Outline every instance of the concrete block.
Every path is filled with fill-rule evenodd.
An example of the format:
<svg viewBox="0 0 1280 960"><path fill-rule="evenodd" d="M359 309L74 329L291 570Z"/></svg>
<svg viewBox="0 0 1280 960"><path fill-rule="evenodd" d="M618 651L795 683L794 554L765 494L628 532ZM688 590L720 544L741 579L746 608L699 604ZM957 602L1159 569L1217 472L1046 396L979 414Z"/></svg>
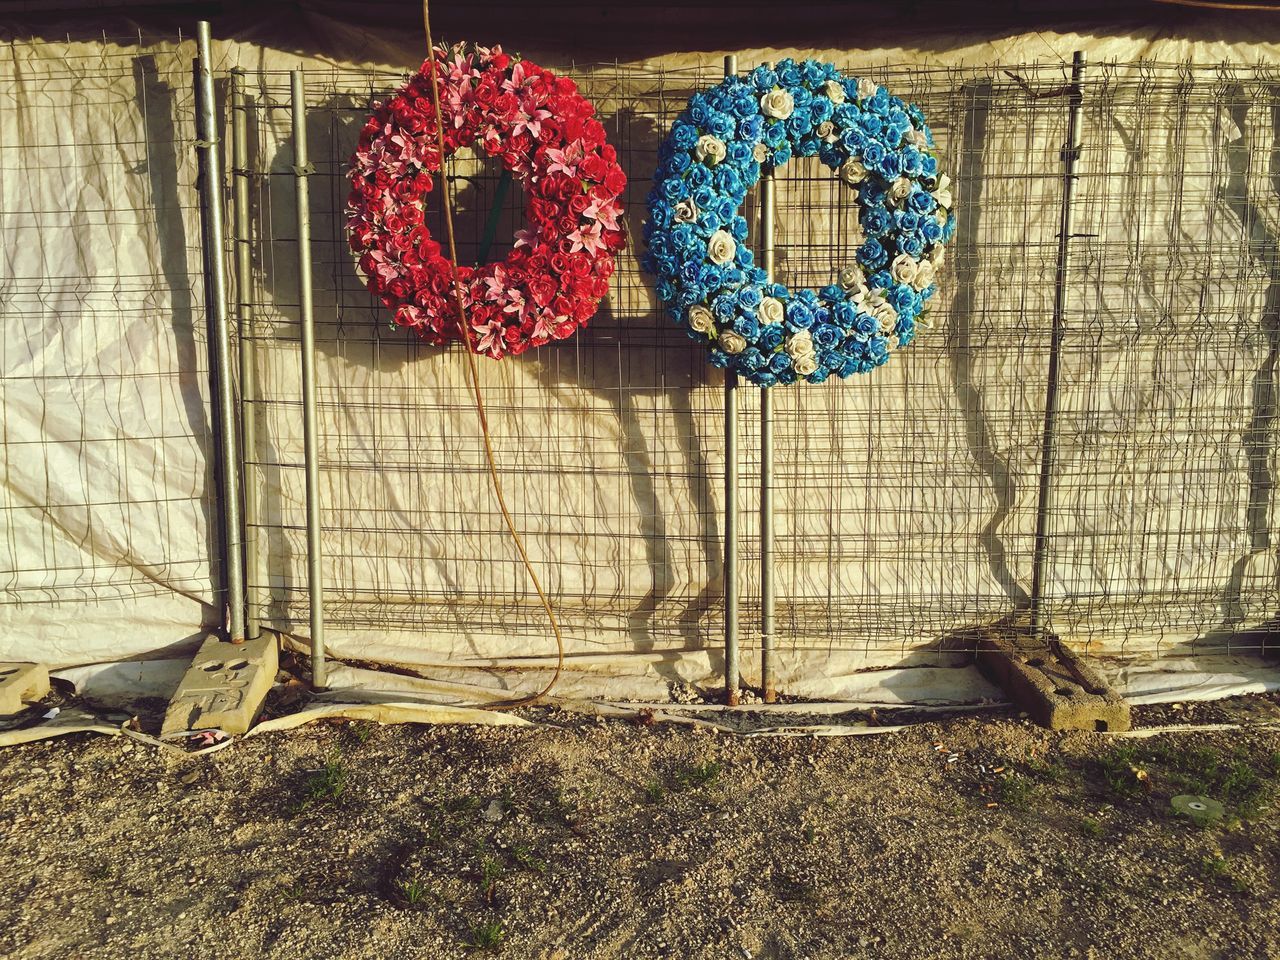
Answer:
<svg viewBox="0 0 1280 960"><path fill-rule="evenodd" d="M1012 700L1042 726L1057 730L1124 731L1131 729L1130 706L1103 678L1056 639L1039 640L1012 632L984 631L978 639L975 661L982 674L1006 691Z"/></svg>
<svg viewBox="0 0 1280 960"><path fill-rule="evenodd" d="M278 670L278 644L275 634L264 632L259 638L236 645L213 636L203 643L172 697L162 725L162 736L191 730L218 728L230 734L242 734L248 731L260 711Z"/></svg>
<svg viewBox="0 0 1280 960"><path fill-rule="evenodd" d="M37 702L50 693L50 685L47 667L43 664L26 662L0 662L0 715L13 715L22 712L27 702Z"/></svg>

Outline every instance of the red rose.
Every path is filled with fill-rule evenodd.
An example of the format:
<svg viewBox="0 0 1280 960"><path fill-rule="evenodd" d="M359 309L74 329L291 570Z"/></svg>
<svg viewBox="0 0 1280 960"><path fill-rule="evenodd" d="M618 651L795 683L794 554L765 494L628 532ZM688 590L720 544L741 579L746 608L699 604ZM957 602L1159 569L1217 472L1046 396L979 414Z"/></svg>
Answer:
<svg viewBox="0 0 1280 960"><path fill-rule="evenodd" d="M531 297L539 306L546 307L550 302L555 293L556 286L554 282L545 276L537 276L530 280L528 286Z"/></svg>
<svg viewBox="0 0 1280 960"><path fill-rule="evenodd" d="M580 216L591 204L591 199L587 194L579 193L569 198L569 209L570 213L576 216Z"/></svg>
<svg viewBox="0 0 1280 960"><path fill-rule="evenodd" d="M592 316L595 312L598 306L598 302L592 299L581 299L574 302L573 317L581 324L585 324Z"/></svg>
<svg viewBox="0 0 1280 960"><path fill-rule="evenodd" d="M614 260L610 257L603 257L598 260L594 267L594 271L597 276L607 279L612 276L615 270L615 265Z"/></svg>
<svg viewBox="0 0 1280 960"><path fill-rule="evenodd" d="M609 170L609 164L598 154L592 153L587 155L579 165L579 172L583 176L597 182L603 182Z"/></svg>
<svg viewBox="0 0 1280 960"><path fill-rule="evenodd" d="M570 261L569 257L559 252L555 252L550 259L550 266L551 270L558 274L563 274L570 270Z"/></svg>
<svg viewBox="0 0 1280 960"><path fill-rule="evenodd" d="M625 174L619 166L615 164L611 164L605 175L603 182L605 187L614 196L620 196L625 190L627 183L627 179Z"/></svg>

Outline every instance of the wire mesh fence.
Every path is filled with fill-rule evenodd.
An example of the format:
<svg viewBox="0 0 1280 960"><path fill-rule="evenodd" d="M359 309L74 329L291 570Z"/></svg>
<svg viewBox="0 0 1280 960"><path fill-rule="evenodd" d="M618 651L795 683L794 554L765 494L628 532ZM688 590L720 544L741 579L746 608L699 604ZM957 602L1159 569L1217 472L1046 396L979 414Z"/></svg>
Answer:
<svg viewBox="0 0 1280 960"><path fill-rule="evenodd" d="M1098 654L1257 649L1277 609L1276 554L1271 542L1280 271L1277 262L1280 70L1135 62L1090 66L1068 288L1046 603L1053 630ZM862 72L925 109L956 187L960 222L927 332L872 376L774 390L778 647L814 663L848 654L887 664L941 650L954 631L1016 618L1028 600L1054 280L1069 65L1044 62L978 70L889 65ZM27 124L4 138L5 322L4 409L41 404L24 422L57 427L5 438L7 469L16 492L50 490L40 503L6 499L5 601L188 589L209 599L214 558L205 347L188 50L163 60L106 44L98 62L43 63L43 97L87 111L70 145L60 126ZM631 181L624 199L631 237L600 313L573 339L480 367L498 463L514 515L567 629L572 653L702 650L719 645L723 612L723 377L664 315L638 260L645 194L661 140L692 92L720 81L721 70L609 64L565 69L594 102ZM417 343L365 291L342 233L346 166L372 101L391 95L405 75L329 66L307 70L327 619L335 630L450 654L502 656L549 631L494 505L462 354ZM247 581L253 614L285 631L303 630L307 617L297 265L287 71L247 71L252 270L232 299L247 306L236 333L251 349L254 379L241 404L255 431L244 474L253 496ZM852 256L856 219L850 196L816 160L795 159L777 172L778 278L792 287L825 285ZM741 388L743 635L750 652L759 615L756 388ZM462 260L474 263L499 180L497 165L462 154L451 162ZM60 370L51 349L33 367L25 350L73 311L83 363ZM15 205L15 177L56 155L71 186ZM69 223L63 272L25 263L21 236L42 237ZM142 190L85 192L99 168L134 163ZM518 187L507 194L491 258L503 257L524 215ZM114 255L74 246L75 224L100 221ZM133 335L167 344L164 350L93 352L94 336L128 345ZM138 107L131 121L102 128L89 118L124 115L109 102L128 87ZM69 526L80 554L65 558L53 532ZM21 124L13 99L0 102L0 124Z"/></svg>
<svg viewBox="0 0 1280 960"><path fill-rule="evenodd" d="M166 53L157 57L136 37L96 44L9 44L0 77L0 230L5 252L0 264L0 402L3 406L4 495L0 504L0 604L17 607L35 604L127 602L175 593L210 602L215 546L207 536L211 511L209 453L201 241L191 144L191 73Z"/></svg>
<svg viewBox="0 0 1280 960"><path fill-rule="evenodd" d="M1256 647L1239 629L1270 619L1276 603L1275 555L1270 546L1274 248L1265 227L1275 212L1273 82L1270 70L1144 63L1095 65L1087 78L1085 137L1069 284L1047 602L1055 630L1104 652ZM1039 63L995 71L885 66L871 76L925 108L957 186L963 218L930 332L890 366L858 380L775 391L779 642L783 650L853 651L891 657L938 646L956 628L1006 620L1027 605L1053 291L1069 66ZM723 613L722 379L660 311L634 249L624 256L603 311L575 339L481 369L502 472L519 523L580 650L713 646ZM334 70L309 75L317 213L317 302L328 373L322 377L328 613L335 626L461 636L475 649L499 656L507 635L542 632L541 613L492 504L461 356L416 345L364 291L342 237L346 164L372 100L389 95L405 77ZM601 116L630 176L626 218L637 240L658 145L691 92L719 81L720 71L605 66L570 70ZM267 363L294 364L287 192L272 187L289 172L285 75L259 75L262 269L253 335ZM856 215L848 194L816 160L794 160L778 172L777 244L780 279L791 286L823 286L852 257ZM255 463L288 511L258 520L275 547L261 588L266 616L301 621L299 549L297 397L268 390L253 401L275 451L257 451ZM755 389L744 389L742 493L745 635L758 616ZM474 157L453 162L462 259L474 263L500 171ZM508 197L494 258L522 219L521 199Z"/></svg>

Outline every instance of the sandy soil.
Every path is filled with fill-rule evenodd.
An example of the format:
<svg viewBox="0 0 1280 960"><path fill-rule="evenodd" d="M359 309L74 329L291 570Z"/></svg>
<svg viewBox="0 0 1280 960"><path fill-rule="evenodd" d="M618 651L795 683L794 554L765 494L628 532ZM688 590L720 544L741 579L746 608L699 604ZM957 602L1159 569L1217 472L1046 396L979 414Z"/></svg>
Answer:
<svg viewBox="0 0 1280 960"><path fill-rule="evenodd" d="M0 751L0 955L17 958L443 958L491 955L568 960L580 958L1280 957L1280 731L1262 728L1127 741L1094 734L1051 734L1016 719L973 717L915 726L906 732L848 738L753 738L548 713L538 730L330 723L246 740L205 759L176 756L121 739L79 736ZM1201 823L1174 812L1171 796L1201 793L1224 803L1223 819ZM1274 698L1253 699L1251 716L1280 713ZM1177 708L1146 713L1147 723L1181 719Z"/></svg>

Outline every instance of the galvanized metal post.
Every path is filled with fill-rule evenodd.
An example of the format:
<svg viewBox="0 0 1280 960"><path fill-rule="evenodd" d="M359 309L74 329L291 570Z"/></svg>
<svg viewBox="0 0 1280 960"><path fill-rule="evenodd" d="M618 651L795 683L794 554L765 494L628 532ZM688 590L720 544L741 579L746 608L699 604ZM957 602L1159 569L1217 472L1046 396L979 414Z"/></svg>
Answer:
<svg viewBox="0 0 1280 960"><path fill-rule="evenodd" d="M1055 457L1055 437L1059 384L1060 359L1064 330L1069 247L1072 231L1072 201L1076 177L1076 166L1081 150L1082 85L1086 62L1085 53L1077 51L1074 55L1066 142L1061 155L1064 167L1051 339L1047 383L1033 558L1033 572L1029 616L1030 633L1037 637L1043 630L1043 606L1049 531L1049 520Z"/></svg>
<svg viewBox="0 0 1280 960"><path fill-rule="evenodd" d="M305 478L312 683L315 689L327 687L327 667L325 658L321 535L320 516L315 340L312 295L312 267L310 243L310 211L308 179L312 171L308 158L307 143L305 86L303 70L292 70L291 75L291 107L297 218L297 235L299 266L299 313L301 332Z"/></svg>
<svg viewBox="0 0 1280 960"><path fill-rule="evenodd" d="M738 627L739 605L738 560L738 481L737 374L729 370L726 374L724 399L725 417L725 469L724 622L725 680L726 702L733 707L739 700L739 646ZM734 76L737 71L736 56L730 55L724 58L725 77Z"/></svg>
<svg viewBox="0 0 1280 960"><path fill-rule="evenodd" d="M256 373L254 363L251 234L250 207L250 180L248 152L249 108L245 87L245 73L238 68L231 71L232 131L233 240L235 251L236 320L239 351L240 405L240 458L243 504L243 547L245 578L245 635L250 640L260 635L258 586L261 582L257 533L258 506L257 489L249 474L248 464L256 456Z"/></svg>
<svg viewBox="0 0 1280 960"><path fill-rule="evenodd" d="M762 387L760 394L760 511L761 615L761 680L765 703L776 702L776 684L774 674L775 593L774 558L773 461L773 425L771 405L772 390ZM774 170L768 165L762 173L760 199L760 229L761 265L770 283L774 281L775 262L774 253L775 191Z"/></svg>
<svg viewBox="0 0 1280 960"><path fill-rule="evenodd" d="M245 636L242 544L234 387L232 377L224 239L223 181L218 120L214 93L209 22L200 20L197 29L198 65L197 69L198 137L202 163L200 183L206 252L206 294L212 392L215 406L214 420L223 549L223 577L226 593L228 635L231 642L242 642Z"/></svg>

